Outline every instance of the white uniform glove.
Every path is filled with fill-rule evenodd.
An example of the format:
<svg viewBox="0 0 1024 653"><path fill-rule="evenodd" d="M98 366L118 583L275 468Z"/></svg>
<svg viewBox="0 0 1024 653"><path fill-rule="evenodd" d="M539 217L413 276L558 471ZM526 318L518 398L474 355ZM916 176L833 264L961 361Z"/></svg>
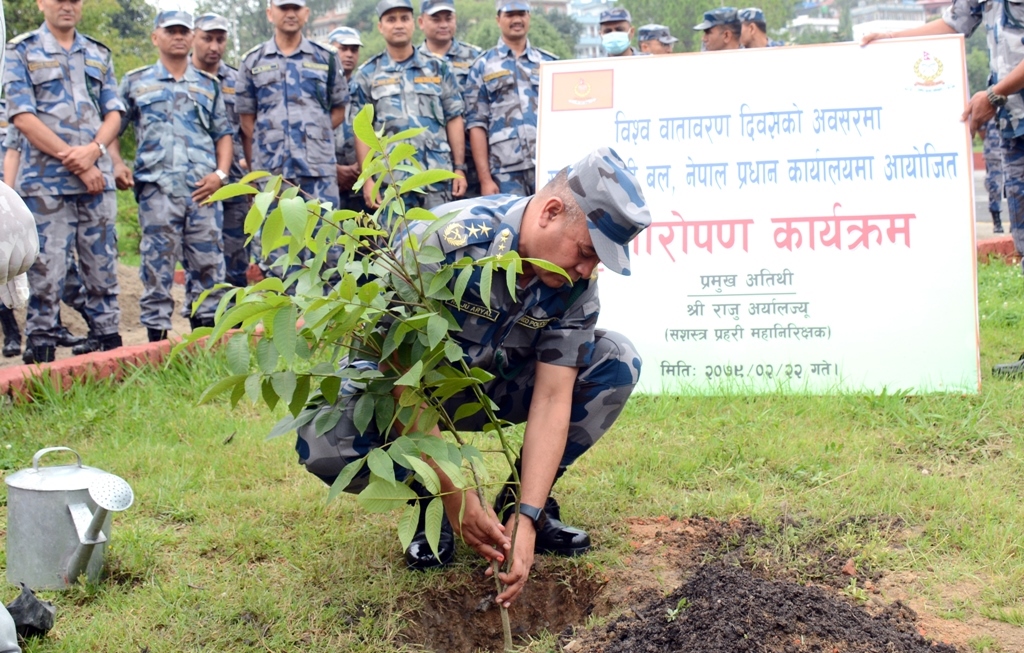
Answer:
<svg viewBox="0 0 1024 653"><path fill-rule="evenodd" d="M39 252L38 237L34 218L22 199L9 187L0 182L0 301L10 307L22 305L27 298L27 281L24 275L34 262Z"/></svg>

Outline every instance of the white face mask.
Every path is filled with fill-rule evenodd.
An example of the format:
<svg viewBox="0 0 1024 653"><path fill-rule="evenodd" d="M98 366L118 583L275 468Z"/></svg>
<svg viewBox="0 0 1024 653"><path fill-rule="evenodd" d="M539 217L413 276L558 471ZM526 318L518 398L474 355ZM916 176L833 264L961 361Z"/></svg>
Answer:
<svg viewBox="0 0 1024 653"><path fill-rule="evenodd" d="M602 35L602 40L603 46L607 53L611 55L618 55L624 52L629 48L630 42L629 34L625 32L616 31L607 33Z"/></svg>

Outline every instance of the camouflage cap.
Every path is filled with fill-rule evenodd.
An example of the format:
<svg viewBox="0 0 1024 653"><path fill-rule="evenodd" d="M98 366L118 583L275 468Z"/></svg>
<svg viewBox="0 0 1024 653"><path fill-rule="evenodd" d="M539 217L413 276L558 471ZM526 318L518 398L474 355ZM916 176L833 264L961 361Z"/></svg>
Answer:
<svg viewBox="0 0 1024 653"><path fill-rule="evenodd" d="M267 5L272 5L277 7L288 6L296 6L303 7L307 6L306 4L306 0L270 0Z"/></svg>
<svg viewBox="0 0 1024 653"><path fill-rule="evenodd" d="M207 13L196 18L194 28L206 32L221 30L226 32L230 31L230 24L227 18L215 13Z"/></svg>
<svg viewBox="0 0 1024 653"><path fill-rule="evenodd" d="M453 0L422 0L421 5L421 14L426 15L432 15L441 11L446 11L455 12L455 8Z"/></svg>
<svg viewBox="0 0 1024 653"><path fill-rule="evenodd" d="M667 26L655 24L648 24L639 28L638 35L638 42L642 42L655 40L667 45L678 42L679 39L671 35L670 30Z"/></svg>
<svg viewBox="0 0 1024 653"><path fill-rule="evenodd" d="M618 22L624 21L631 22L631 16L629 11L623 8L612 8L601 11L599 19L599 23Z"/></svg>
<svg viewBox="0 0 1024 653"><path fill-rule="evenodd" d="M155 17L154 24L154 29L166 28L174 26L183 26L191 30L194 26L193 16L187 12L175 10L159 12Z"/></svg>
<svg viewBox="0 0 1024 653"><path fill-rule="evenodd" d="M328 36L328 42L332 44L341 45L348 45L363 46L360 34L357 30L351 27L341 26L334 29Z"/></svg>
<svg viewBox="0 0 1024 653"><path fill-rule="evenodd" d="M525 11L529 12L531 9L528 1L523 0L496 0L496 9L498 13L516 11Z"/></svg>
<svg viewBox="0 0 1024 653"><path fill-rule="evenodd" d="M582 211L586 215L594 248L601 262L606 268L624 275L631 274L627 244L651 223L651 216L639 182L628 170L625 163L613 149L602 147L590 153L577 163L567 168L568 185Z"/></svg>
<svg viewBox="0 0 1024 653"><path fill-rule="evenodd" d="M737 15L737 10L733 7L722 7L703 13L704 21L693 28L695 30L706 30L716 26L740 22Z"/></svg>
<svg viewBox="0 0 1024 653"><path fill-rule="evenodd" d="M758 22L765 23L765 17L763 12L760 8L752 7L738 11L738 19L742 22Z"/></svg>
<svg viewBox="0 0 1024 653"><path fill-rule="evenodd" d="M409 11L413 11L413 6L411 0L380 0L376 6L376 12L379 18L389 11L395 9L408 9Z"/></svg>

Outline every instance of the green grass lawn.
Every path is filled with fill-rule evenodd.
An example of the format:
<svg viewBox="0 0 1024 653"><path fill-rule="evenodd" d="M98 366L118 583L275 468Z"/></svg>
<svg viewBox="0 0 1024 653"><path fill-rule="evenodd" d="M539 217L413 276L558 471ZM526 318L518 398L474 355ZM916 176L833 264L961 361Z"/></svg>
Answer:
<svg viewBox="0 0 1024 653"><path fill-rule="evenodd" d="M559 484L557 492L570 522L589 528L599 548L585 559L597 569L614 571L630 548L623 518L634 516L751 517L766 529L758 550L765 565L781 566L813 579L813 567L803 554L812 543L853 559L862 570L914 572L921 581L914 591L931 597L945 618L965 619L977 615L1024 625L1024 491L1024 440L1021 435L1024 382L992 379L988 372L993 363L1014 359L1024 347L1024 283L1019 268L996 263L979 267L984 385L981 394L908 397L898 392L875 396L637 397L610 432ZM264 435L280 415L244 403L232 411L225 402L196 406L201 390L228 372L220 356L201 356L154 370L139 370L121 383L94 383L60 394L42 394L33 405L0 406L0 464L8 471L26 467L36 449L57 444L75 447L87 463L121 475L134 485L136 504L115 518L109 579L98 586L45 595L59 605L55 631L27 651L386 651L400 649L397 636L406 616L428 593L455 582L475 582L478 564L465 549L455 570L440 575L405 572L392 516L366 515L350 496L327 504L326 487L296 464L290 436L265 442ZM966 584L978 591L944 604L942 588ZM536 642L530 650L555 650L551 638ZM902 534L896 547L888 524L898 524ZM17 593L10 587L0 598L8 603Z"/></svg>

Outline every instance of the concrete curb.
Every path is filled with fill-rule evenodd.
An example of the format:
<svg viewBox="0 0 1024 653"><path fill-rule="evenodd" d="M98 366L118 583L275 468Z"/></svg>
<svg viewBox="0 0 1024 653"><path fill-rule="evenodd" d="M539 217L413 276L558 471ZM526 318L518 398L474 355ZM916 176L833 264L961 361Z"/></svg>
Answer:
<svg viewBox="0 0 1024 653"><path fill-rule="evenodd" d="M986 262L990 257L995 256L1002 258L1008 263L1015 263L1019 258L1011 235L1004 235L991 238L983 239L977 241L977 255L979 262Z"/></svg>

